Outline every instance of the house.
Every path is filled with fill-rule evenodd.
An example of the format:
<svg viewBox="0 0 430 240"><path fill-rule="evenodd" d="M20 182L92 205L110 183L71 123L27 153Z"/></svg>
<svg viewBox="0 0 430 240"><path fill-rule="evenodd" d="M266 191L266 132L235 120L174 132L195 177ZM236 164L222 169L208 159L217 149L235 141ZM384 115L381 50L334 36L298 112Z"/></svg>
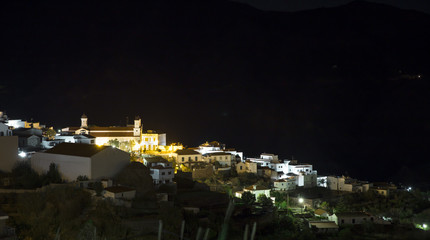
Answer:
<svg viewBox="0 0 430 240"><path fill-rule="evenodd" d="M334 233L338 232L339 228L339 226L333 221L309 221L309 227L317 233Z"/></svg>
<svg viewBox="0 0 430 240"><path fill-rule="evenodd" d="M148 167L150 170L150 174L152 178L155 185L162 184L172 183L173 182L174 174L174 168L172 167L172 163L163 158L159 156L152 156L150 157L144 157L143 162L144 160L144 165Z"/></svg>
<svg viewBox="0 0 430 240"><path fill-rule="evenodd" d="M130 163L130 154L121 150L107 146L100 146L87 144L71 143L62 143L44 152L35 153L31 158L31 165L33 169L40 173L48 171L50 164L52 163L56 164L64 180L68 181L72 181L76 180L78 176L86 176L91 180L106 178L112 178L126 166Z"/></svg>
<svg viewBox="0 0 430 240"><path fill-rule="evenodd" d="M174 154L173 152L172 156L176 161L177 164L180 164L188 162L197 162L202 161L202 155L198 152L194 150L190 149L184 149L182 150L177 150Z"/></svg>
<svg viewBox="0 0 430 240"><path fill-rule="evenodd" d="M377 192L377 193L386 197L390 194L391 191L393 191L397 190L397 186L395 184L383 182L376 182L372 184L372 187L370 187L370 190Z"/></svg>
<svg viewBox="0 0 430 240"><path fill-rule="evenodd" d="M104 191L103 196L107 198L117 199L121 199L130 200L134 199L136 194L136 190L133 188L122 186L112 186L104 189Z"/></svg>
<svg viewBox="0 0 430 240"><path fill-rule="evenodd" d="M14 136L18 136L18 147L23 150L27 150L25 151L41 148L42 134L43 134L41 129L33 128L19 128L11 130Z"/></svg>
<svg viewBox="0 0 430 240"><path fill-rule="evenodd" d="M203 155L202 156L203 161L204 161L208 163L212 163L212 164L216 162L221 163L219 164L223 167L231 167L233 161L232 154L223 152L214 152L212 153L207 153Z"/></svg>
<svg viewBox="0 0 430 240"><path fill-rule="evenodd" d="M247 187L242 190L244 191L239 191L235 193L235 195L236 197L241 198L243 193L245 192L249 192L255 195L256 199L258 199L258 196L262 195L266 195L266 197L270 198L270 193L271 189L260 186L254 185Z"/></svg>
<svg viewBox="0 0 430 240"><path fill-rule="evenodd" d="M232 148L225 148L225 144L222 144L216 141L211 141L213 142L207 142L203 144L202 143L199 147L195 148L195 151L199 152L200 154L204 155L208 153L215 153L219 152L228 153L232 155L233 162L237 158L241 160L243 159L243 152L239 152Z"/></svg>
<svg viewBox="0 0 430 240"><path fill-rule="evenodd" d="M250 173L257 174L257 163L246 160L247 161L240 162L236 164L236 170L238 174L243 173Z"/></svg>
<svg viewBox="0 0 430 240"><path fill-rule="evenodd" d="M296 180L294 177L290 177L290 178L276 180L273 182L274 186L274 190L281 191L288 191L296 189L297 183L296 185Z"/></svg>
<svg viewBox="0 0 430 240"><path fill-rule="evenodd" d="M329 221L333 221L338 225L340 226L345 225L351 225L362 224L366 222L375 222L375 217L365 212L346 212L342 213L336 213L328 217Z"/></svg>
<svg viewBox="0 0 430 240"><path fill-rule="evenodd" d="M4 123L0 121L0 137L3 136L12 136L12 130Z"/></svg>
<svg viewBox="0 0 430 240"><path fill-rule="evenodd" d="M365 192L369 190L372 185L366 181L359 181L359 180L348 177L342 176L341 177L337 176L328 176L327 179L327 187L331 190L341 191L354 192Z"/></svg>

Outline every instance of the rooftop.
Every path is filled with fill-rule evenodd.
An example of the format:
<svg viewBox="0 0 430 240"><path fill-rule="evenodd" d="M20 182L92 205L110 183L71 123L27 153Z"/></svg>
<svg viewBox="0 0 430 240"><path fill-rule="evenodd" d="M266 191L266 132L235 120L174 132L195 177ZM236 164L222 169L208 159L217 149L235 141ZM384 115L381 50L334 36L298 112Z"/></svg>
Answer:
<svg viewBox="0 0 430 240"><path fill-rule="evenodd" d="M344 212L342 213L336 213L336 216L339 217L370 217L371 215L365 212Z"/></svg>
<svg viewBox="0 0 430 240"><path fill-rule="evenodd" d="M325 229L329 228L338 229L339 227L335 222L331 221L310 221L309 224L314 227L321 229Z"/></svg>
<svg viewBox="0 0 430 240"><path fill-rule="evenodd" d="M88 144L72 143L61 143L46 151L44 153L55 154L68 155L73 156L90 157L108 148L111 148L108 146L100 146Z"/></svg>
<svg viewBox="0 0 430 240"><path fill-rule="evenodd" d="M145 160L150 163L168 163L168 161L160 156L152 156L150 157L144 157Z"/></svg>
<svg viewBox="0 0 430 240"><path fill-rule="evenodd" d="M228 156L232 155L230 153L222 152L214 152L210 153L207 153L202 156L210 156L208 157L213 156L223 156L228 155Z"/></svg>
<svg viewBox="0 0 430 240"><path fill-rule="evenodd" d="M249 191L258 190L271 190L268 188L266 188L262 186L252 185L243 189L247 190L251 190Z"/></svg>
<svg viewBox="0 0 430 240"><path fill-rule="evenodd" d="M185 149L181 150L177 150L175 153L179 155L200 155L200 153L194 150L190 149Z"/></svg>

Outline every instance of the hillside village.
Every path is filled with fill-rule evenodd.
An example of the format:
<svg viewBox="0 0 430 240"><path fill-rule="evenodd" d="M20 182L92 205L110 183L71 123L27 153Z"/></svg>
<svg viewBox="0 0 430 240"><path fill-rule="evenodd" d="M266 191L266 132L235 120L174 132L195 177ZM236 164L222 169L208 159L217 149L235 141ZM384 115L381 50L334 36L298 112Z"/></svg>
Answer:
<svg viewBox="0 0 430 240"><path fill-rule="evenodd" d="M86 194L98 206L103 206L111 211L122 230L100 231L98 236L115 239L133 236L137 239L164 239L261 239L272 238L283 239L350 238L362 231L377 240L392 235L410 233L418 239L429 237L430 195L410 186L398 186L389 182L370 182L339 175L321 175L311 162L302 162L296 159L280 159L276 153L262 153L258 156L252 156L216 141L205 142L198 146L186 148L180 143L168 143L167 134L151 130L144 130L141 118L137 116L131 125L103 127L92 125L89 117L83 114L80 120L80 126L69 126L57 131L51 127L35 122L9 118L4 112L0 112L0 158L2 206L0 232L6 237L24 237L35 233L25 229L20 224L30 225L24 217L20 204L14 205L13 200L19 201L19 195L44 193L49 194L63 188L69 188L73 191L82 191L82 199ZM83 214L75 217L86 223L85 229L66 231L68 227L52 226L53 238L66 235L72 236L74 231L81 234L90 229L109 229L109 224L102 225L94 219L90 225L87 221L97 217ZM227 226L229 226L229 238L224 236Z"/></svg>

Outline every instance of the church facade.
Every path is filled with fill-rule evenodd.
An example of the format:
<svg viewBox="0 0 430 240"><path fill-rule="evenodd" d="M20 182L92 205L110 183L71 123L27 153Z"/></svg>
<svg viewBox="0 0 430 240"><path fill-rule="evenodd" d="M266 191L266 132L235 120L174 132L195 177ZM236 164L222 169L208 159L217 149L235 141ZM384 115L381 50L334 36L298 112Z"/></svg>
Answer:
<svg viewBox="0 0 430 240"><path fill-rule="evenodd" d="M95 145L109 145L113 141L120 143L127 143L131 149L135 151L140 150L146 150L153 151L157 150L160 143L159 139L160 135L165 138L165 134L158 134L152 131L144 132L142 130L142 125L140 117L136 117L134 121L134 125L130 126L120 127L116 126L112 127L103 127L93 126L89 127L88 122L88 117L84 114L81 118L81 127L69 127L62 129L62 133L78 135L79 134L83 134L90 135L95 137ZM161 144L165 143L163 140Z"/></svg>

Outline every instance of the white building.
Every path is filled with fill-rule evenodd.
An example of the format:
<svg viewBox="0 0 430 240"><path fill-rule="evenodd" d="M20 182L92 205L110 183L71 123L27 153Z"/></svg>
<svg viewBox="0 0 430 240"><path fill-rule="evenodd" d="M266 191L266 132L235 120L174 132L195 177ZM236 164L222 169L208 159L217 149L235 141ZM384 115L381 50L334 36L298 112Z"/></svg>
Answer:
<svg viewBox="0 0 430 240"><path fill-rule="evenodd" d="M219 142L215 141L211 142L207 142L203 144L202 144L197 148L194 150L196 151L203 155L210 153L215 153L219 152L230 153L232 156L234 161L237 155L242 161L243 157L243 152L239 152L234 149L229 148L227 149L226 149L224 144L220 144Z"/></svg>
<svg viewBox="0 0 430 240"><path fill-rule="evenodd" d="M107 146L100 146L85 144L62 143L44 152L35 153L31 158L31 164L34 170L40 173L48 171L51 163L56 164L64 180L69 181L74 181L79 176L86 176L91 180L105 178L112 178L126 166L130 163L130 154L120 150Z"/></svg>
<svg viewBox="0 0 430 240"><path fill-rule="evenodd" d="M346 212L344 213L338 213L331 215L328 217L329 221L333 221L338 225L340 226L345 225L351 225L362 224L366 222L373 222L375 221L375 217L367 213L363 212Z"/></svg>
<svg viewBox="0 0 430 240"><path fill-rule="evenodd" d="M69 127L62 129L63 133L76 135L83 134L90 135L95 137L95 144L100 145L109 145L109 141L127 142L132 143L134 150L154 151L158 149L159 145L166 144L166 134L159 134L154 131L150 130L144 132L142 127L142 123L140 117L136 117L134 121L134 125L128 125L123 127L114 126L108 127L88 126L88 118L84 113L81 118L81 127Z"/></svg>
<svg viewBox="0 0 430 240"><path fill-rule="evenodd" d="M245 192L249 192L255 195L255 196L257 200L260 195L266 195L267 198L270 198L270 193L271 189L260 186L254 185L247 187L242 190L244 191L239 191L235 193L235 195L236 197L241 198L243 193Z"/></svg>
<svg viewBox="0 0 430 240"><path fill-rule="evenodd" d="M0 137L3 136L12 136L12 131L5 123L1 122L0 123Z"/></svg>
<svg viewBox="0 0 430 240"><path fill-rule="evenodd" d="M150 170L150 174L152 178L155 185L172 183L173 182L174 174L174 169L171 162L169 162L163 158L159 156L154 156L150 157L144 157L143 162L144 160L144 165L148 167Z"/></svg>

